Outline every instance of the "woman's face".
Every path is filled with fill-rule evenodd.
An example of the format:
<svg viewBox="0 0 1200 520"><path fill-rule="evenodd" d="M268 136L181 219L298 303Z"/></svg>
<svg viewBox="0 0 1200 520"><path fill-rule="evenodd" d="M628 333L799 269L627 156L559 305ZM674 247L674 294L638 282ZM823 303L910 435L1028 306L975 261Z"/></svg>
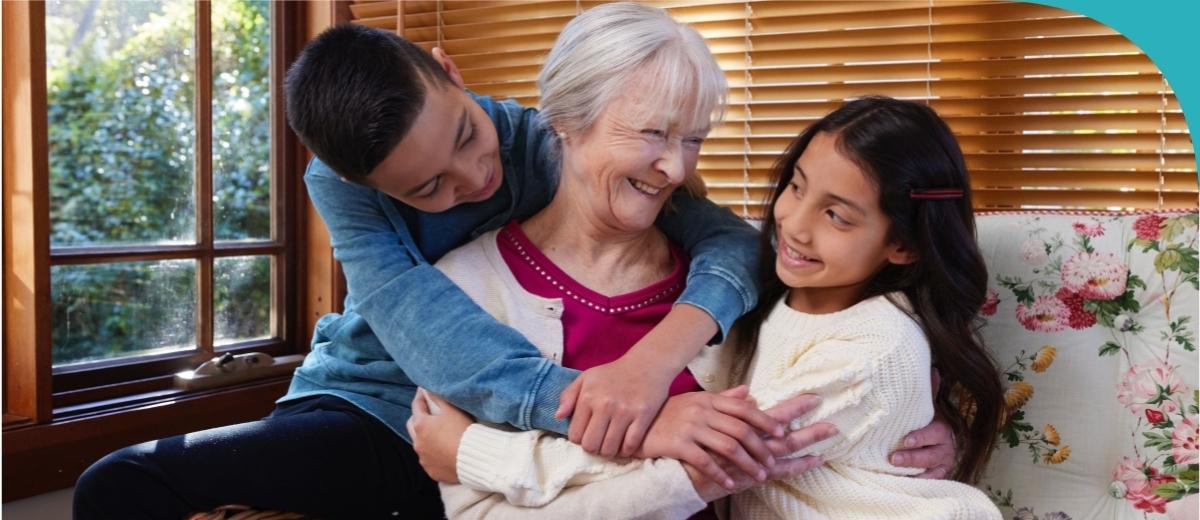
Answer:
<svg viewBox="0 0 1200 520"><path fill-rule="evenodd" d="M620 232L635 232L650 229L670 194L690 175L694 176L700 147L709 128L680 128L678 121L691 112L692 106L662 108L642 93L649 91L638 80L605 108L591 128L581 134L568 134L563 142L563 168L564 184L569 184L567 195L604 229Z"/></svg>

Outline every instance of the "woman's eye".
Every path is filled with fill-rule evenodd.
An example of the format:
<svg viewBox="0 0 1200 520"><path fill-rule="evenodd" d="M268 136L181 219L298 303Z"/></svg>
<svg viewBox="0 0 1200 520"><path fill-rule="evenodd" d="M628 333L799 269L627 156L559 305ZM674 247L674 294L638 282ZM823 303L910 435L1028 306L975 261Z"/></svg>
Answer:
<svg viewBox="0 0 1200 520"><path fill-rule="evenodd" d="M689 138L684 141L690 146L697 147L702 146L705 140L704 138L700 138L692 137L694 138Z"/></svg>
<svg viewBox="0 0 1200 520"><path fill-rule="evenodd" d="M657 138L661 138L665 136L666 132L662 130L654 129L643 129L641 134L652 136Z"/></svg>

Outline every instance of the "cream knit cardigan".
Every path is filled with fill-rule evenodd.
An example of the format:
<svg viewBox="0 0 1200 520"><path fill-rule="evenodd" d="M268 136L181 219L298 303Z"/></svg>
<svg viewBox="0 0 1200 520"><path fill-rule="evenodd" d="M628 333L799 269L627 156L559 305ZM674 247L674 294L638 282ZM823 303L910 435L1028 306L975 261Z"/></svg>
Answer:
<svg viewBox="0 0 1200 520"><path fill-rule="evenodd" d="M1000 519L999 511L982 492L961 483L910 478L920 470L891 466L886 460L905 434L929 423L933 416L928 345L917 322L885 298L876 297L834 314L814 315L791 310L781 299L764 322L748 379L753 397L765 408L802 392L821 394L821 407L790 426L797 428L820 421L834 422L840 434L794 455L821 454L827 464L788 481L770 483L732 497L730 508L734 519L827 518ZM622 518L686 518L704 507L677 460L612 460L593 456L561 437L541 431L519 432L493 425L474 424L460 442L457 469L461 484L440 486L449 518L568 518L572 520ZM561 321L561 301L534 296L521 288L501 258L493 231L448 254L435 265L485 310L529 337L547 358L561 360ZM688 367L706 390L720 391L729 385L733 348L708 347Z"/></svg>
<svg viewBox="0 0 1200 520"><path fill-rule="evenodd" d="M862 302L840 312L818 315L795 311L781 298L763 324L748 379L752 394L764 408L801 393L816 393L823 397L818 409L792 424L793 429L822 420L836 424L839 434L793 455L821 454L826 464L789 480L772 482L732 497L732 517L743 519L891 519L1000 519L1000 513L984 493L961 482L910 478L921 470L890 465L888 457L907 433L926 425L933 419L930 374L931 359L928 345L919 323L882 295ZM902 296L894 293L892 298L906 306Z"/></svg>

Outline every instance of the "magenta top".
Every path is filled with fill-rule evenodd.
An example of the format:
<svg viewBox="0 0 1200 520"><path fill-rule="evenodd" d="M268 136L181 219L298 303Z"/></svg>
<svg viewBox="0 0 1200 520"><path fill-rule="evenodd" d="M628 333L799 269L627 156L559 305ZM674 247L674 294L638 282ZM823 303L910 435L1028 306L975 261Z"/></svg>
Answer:
<svg viewBox="0 0 1200 520"><path fill-rule="evenodd" d="M537 296L562 299L563 303L563 366L583 370L614 361L623 355L665 317L685 287L688 261L684 254L672 243L670 249L675 267L668 277L645 288L626 294L610 297L594 292L573 279L551 262L524 234L516 221L511 221L497 235L499 252L523 289ZM669 395L703 390L686 367L673 381L669 389ZM597 343L596 338L605 339Z"/></svg>

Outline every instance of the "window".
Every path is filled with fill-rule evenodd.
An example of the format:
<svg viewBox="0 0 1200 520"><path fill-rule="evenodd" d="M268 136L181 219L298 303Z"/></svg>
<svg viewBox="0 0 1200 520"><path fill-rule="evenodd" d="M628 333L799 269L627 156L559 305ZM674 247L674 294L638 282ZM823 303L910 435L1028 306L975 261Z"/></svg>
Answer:
<svg viewBox="0 0 1200 520"><path fill-rule="evenodd" d="M135 442L260 417L288 385L285 378L188 393L173 387L173 374L224 352L260 351L275 355L305 352L309 320L304 317L306 224L301 177L305 157L283 118L282 72L303 43L302 4L246 0L124 2L117 0L63 1L2 3L5 57L3 68L4 375L5 477L6 500L69 485L84 467L108 451Z"/></svg>
<svg viewBox="0 0 1200 520"><path fill-rule="evenodd" d="M709 187L709 197L747 217L759 217L770 189L768 174L774 160L804 127L846 100L870 93L929 102L951 125L966 155L978 209L1034 208L1119 209L1197 206L1195 153L1177 98L1155 65L1133 43L1103 24L1069 11L1031 3L945 0L824 2L675 0L654 2L700 31L728 76L731 104L725 123L714 130L703 148L699 168ZM497 3L447 0L359 2L350 6L356 22L396 31L427 48L441 45L456 62L471 90L532 105L537 104L536 74L560 30L577 13L602 2L584 1Z"/></svg>
<svg viewBox="0 0 1200 520"><path fill-rule="evenodd" d="M284 228L287 216L280 184L271 169L271 6L262 0L218 0L211 2L58 1L46 3L46 53L50 218L51 353L57 406L95 400L78 390L105 384L107 393L117 393L131 374L162 378L225 351L257 350L281 353L286 281Z"/></svg>

